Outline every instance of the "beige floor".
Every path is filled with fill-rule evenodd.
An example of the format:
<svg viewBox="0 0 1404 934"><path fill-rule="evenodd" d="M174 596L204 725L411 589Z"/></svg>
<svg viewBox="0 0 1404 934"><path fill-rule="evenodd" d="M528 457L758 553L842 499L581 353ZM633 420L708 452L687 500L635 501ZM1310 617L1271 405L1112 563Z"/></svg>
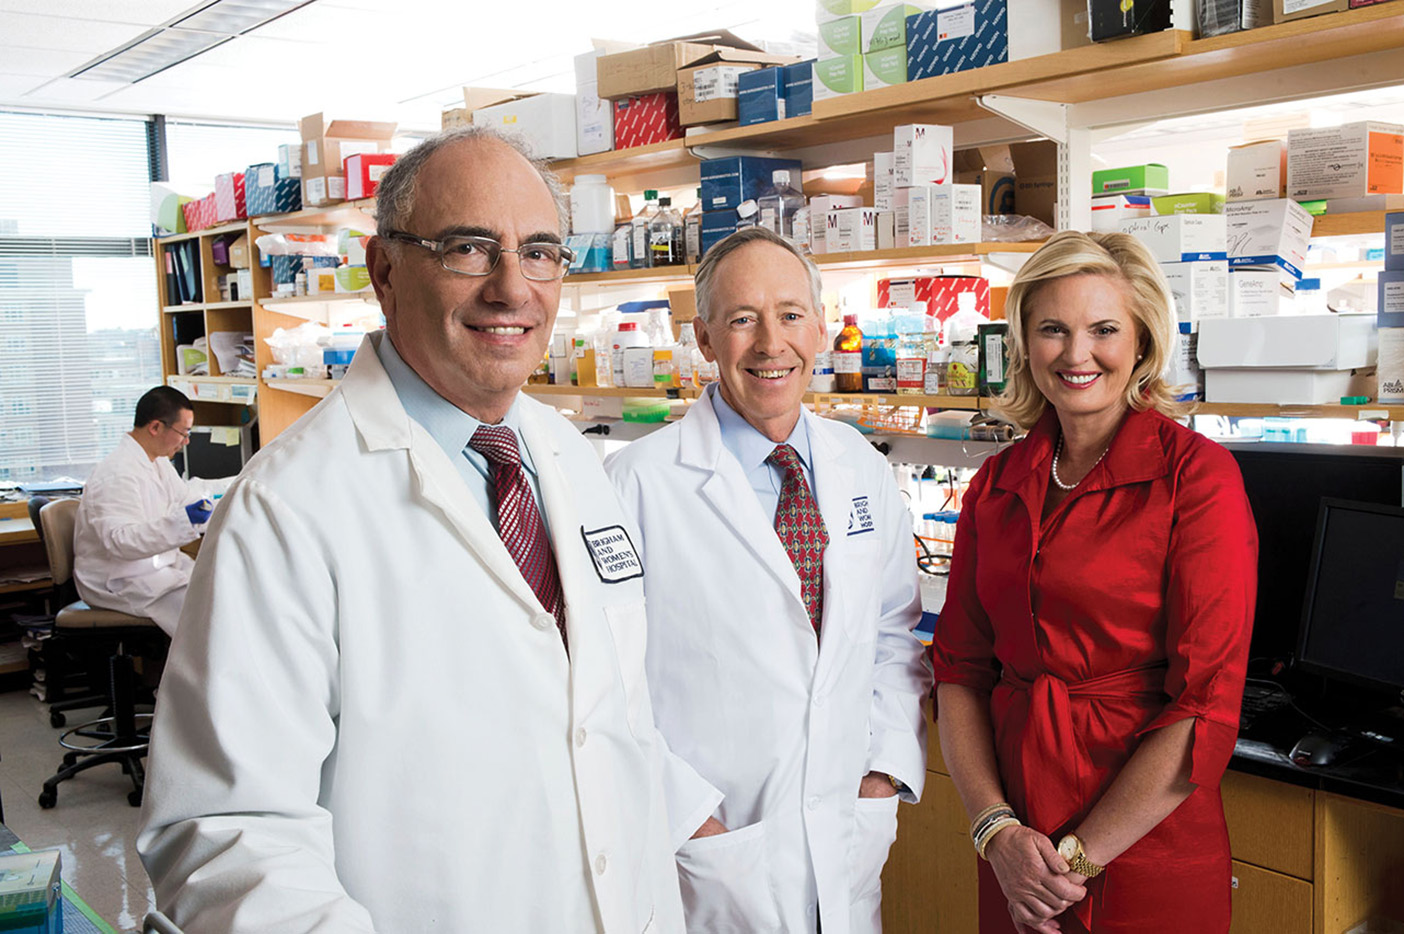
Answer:
<svg viewBox="0 0 1404 934"><path fill-rule="evenodd" d="M114 764L97 767L59 785L57 807L43 811L36 802L43 782L60 765L62 752L57 742L61 731L50 727L46 708L25 691L0 692L0 792L6 825L31 848L57 847L62 851L62 873L65 880L102 918L120 932L139 931L145 913L154 907L154 896L134 848L139 809L129 806L126 796L131 789L130 779ZM77 711L70 715L70 723L75 725L82 716L98 716L97 711Z"/></svg>

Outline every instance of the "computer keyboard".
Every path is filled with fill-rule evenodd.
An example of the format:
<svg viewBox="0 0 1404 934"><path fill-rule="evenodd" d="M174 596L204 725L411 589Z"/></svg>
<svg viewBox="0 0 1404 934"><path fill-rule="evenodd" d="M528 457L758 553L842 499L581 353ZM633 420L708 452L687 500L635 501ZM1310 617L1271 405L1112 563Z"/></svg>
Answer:
<svg viewBox="0 0 1404 934"><path fill-rule="evenodd" d="M1246 728L1259 717L1287 706L1291 703L1290 695L1280 686L1273 684L1263 684L1251 682L1245 685L1240 715L1240 729Z"/></svg>

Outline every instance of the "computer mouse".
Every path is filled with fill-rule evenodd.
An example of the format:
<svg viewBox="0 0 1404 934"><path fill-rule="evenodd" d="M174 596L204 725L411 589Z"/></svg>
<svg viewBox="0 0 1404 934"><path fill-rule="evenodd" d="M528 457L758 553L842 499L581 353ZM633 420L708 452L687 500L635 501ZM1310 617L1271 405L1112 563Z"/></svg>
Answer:
<svg viewBox="0 0 1404 934"><path fill-rule="evenodd" d="M1334 764L1345 749L1351 745L1349 738L1340 734L1314 733L1303 736L1294 746L1288 756L1293 763L1301 767L1322 767Z"/></svg>

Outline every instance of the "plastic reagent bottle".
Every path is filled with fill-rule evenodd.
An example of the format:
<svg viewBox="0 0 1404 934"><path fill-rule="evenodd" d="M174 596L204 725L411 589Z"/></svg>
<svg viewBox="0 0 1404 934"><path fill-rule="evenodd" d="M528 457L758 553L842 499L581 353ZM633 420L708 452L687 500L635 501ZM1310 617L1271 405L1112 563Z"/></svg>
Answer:
<svg viewBox="0 0 1404 934"><path fill-rule="evenodd" d="M658 212L658 192L650 189L645 191L645 204L632 220L632 247L630 261L630 268L649 268L651 256L650 245L650 224Z"/></svg>
<svg viewBox="0 0 1404 934"><path fill-rule="evenodd" d="M697 188L697 200L693 206L688 209L683 216L684 238L684 258L687 263L699 263L701 256L701 226L703 207L701 195L702 189Z"/></svg>
<svg viewBox="0 0 1404 934"><path fill-rule="evenodd" d="M801 192L792 187L789 170L780 169L774 171L772 176L773 186L758 198L759 216L759 225L766 227L789 240L795 240L794 226L796 213L806 205L805 198Z"/></svg>
<svg viewBox="0 0 1404 934"><path fill-rule="evenodd" d="M833 347L832 362L837 392L861 392L863 387L862 374L862 351L863 335L857 324L857 315L847 314L843 316L844 326L835 340Z"/></svg>
<svg viewBox="0 0 1404 934"><path fill-rule="evenodd" d="M658 211L649 222L649 245L650 255L649 266L656 267L683 264L683 233L682 218L671 206L671 199L667 197L658 199Z"/></svg>

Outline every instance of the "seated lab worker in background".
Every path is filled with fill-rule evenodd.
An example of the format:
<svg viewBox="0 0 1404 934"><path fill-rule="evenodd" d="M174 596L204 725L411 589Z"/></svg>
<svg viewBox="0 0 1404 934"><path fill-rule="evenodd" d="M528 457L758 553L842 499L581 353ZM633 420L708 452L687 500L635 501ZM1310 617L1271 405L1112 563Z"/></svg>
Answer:
<svg viewBox="0 0 1404 934"><path fill-rule="evenodd" d="M922 645L912 631L921 618L912 522L887 462L850 426L816 417L801 406L817 352L827 343L817 267L789 242L758 226L734 234L709 250L696 276L698 345L721 376L680 422L632 443L606 463L642 552L649 623L646 665L658 727L684 769L668 771L670 812L688 930L702 934L752 934L760 932L863 934L880 931L881 872L896 834L899 798L916 802L926 773L925 721L920 703L932 684ZM693 770L714 787L697 789Z"/></svg>
<svg viewBox="0 0 1404 934"><path fill-rule="evenodd" d="M571 253L561 242L564 211L556 178L501 136L470 126L433 137L401 157L380 181L369 266L387 330L366 337L338 389L256 455L225 498L204 545L157 704L139 847L161 910L187 932L378 932L382 934L678 934L682 912L661 780L663 756L644 679L645 599L636 560L602 543L625 520L596 453L569 421L519 391L546 351Z"/></svg>
<svg viewBox="0 0 1404 934"><path fill-rule="evenodd" d="M180 548L198 538L213 511L213 500L227 489L232 479L182 479L169 460L187 444L194 421L193 405L181 391L161 385L146 392L137 403L133 428L87 479L76 520L74 577L79 594L89 605L153 619L168 635L174 635L194 563Z"/></svg>

